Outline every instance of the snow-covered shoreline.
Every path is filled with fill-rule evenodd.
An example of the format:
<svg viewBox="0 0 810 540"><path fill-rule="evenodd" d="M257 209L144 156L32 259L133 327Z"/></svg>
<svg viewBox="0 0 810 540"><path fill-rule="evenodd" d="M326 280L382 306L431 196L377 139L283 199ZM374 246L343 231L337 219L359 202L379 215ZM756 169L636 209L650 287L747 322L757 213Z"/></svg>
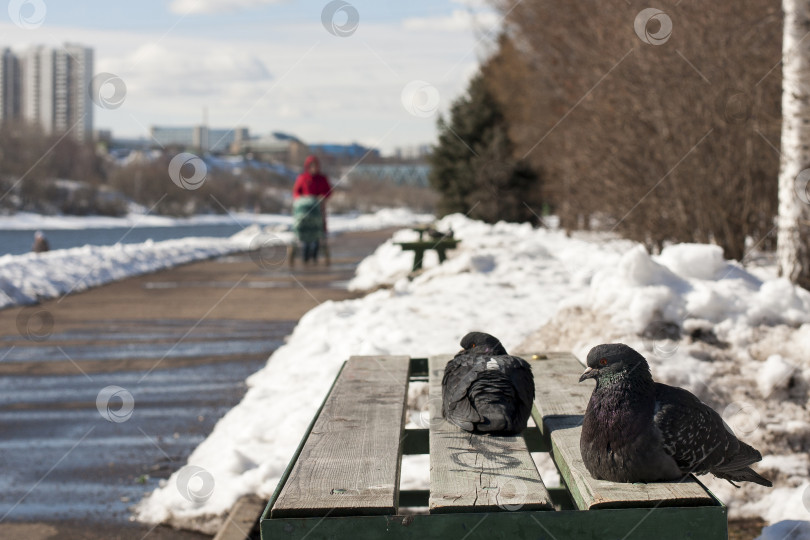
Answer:
<svg viewBox="0 0 810 540"><path fill-rule="evenodd" d="M513 351L532 341L566 347L580 356L591 346L604 341L625 341L649 357L655 378L685 387L707 400L710 392L700 386L707 383L720 393L711 404L724 400L753 407L746 410L760 415L753 425L745 414L717 408L746 441L762 449L766 457L756 469L775 480L773 490L747 485L738 490L722 484L711 484L728 505L732 517L761 516L769 522L810 517L801 495L808 489L806 449L810 431L806 410L810 377L810 293L777 278L770 268L758 269L755 275L733 262L724 261L714 246L676 245L654 258L634 242L597 236L567 238L563 233L514 224L487 225L456 215L443 218L439 228L452 227L462 244L443 265L426 256L426 271L411 281L405 278L413 255L401 252L390 239L360 265L353 286L363 288L386 286L359 299L321 304L303 317L286 344L272 355L266 367L252 376L244 400L222 418L208 438L189 456L188 464L203 469L214 479L215 487L205 500L189 501L178 489L178 473L136 506L136 517L141 520L212 531L239 496L250 493L269 497L307 425L344 359L355 354L405 354L416 356L453 352L465 331L479 328L495 334ZM643 339L638 335L662 320L675 325L684 337L679 343L658 335ZM403 461L403 490L425 485L424 471ZM395 238L405 240L412 231L400 231Z"/></svg>
<svg viewBox="0 0 810 540"><path fill-rule="evenodd" d="M0 309L16 305L32 304L38 301L84 290L107 283L192 262L248 250L258 246L250 244L262 230L260 224L269 227L272 233L262 238L262 242L277 241L281 243L292 241L292 234L286 230L291 222L290 216L268 215L201 216L184 220L151 216L135 216L127 218L84 218L58 217L49 222L47 216L19 215L0 218L0 226L22 230L35 223L35 228L67 228L135 226L130 221L134 220L142 226L171 226L181 224L205 224L215 217L218 222L230 222L241 217L259 224L253 224L229 238L215 238L193 237L156 242L150 241L132 244L117 244L109 246L86 246L52 251L40 254L31 253L0 256ZM416 214L404 209L388 209L372 214L352 216L333 215L329 222L331 232L336 233L352 231L380 229L432 221L432 216Z"/></svg>
<svg viewBox="0 0 810 540"><path fill-rule="evenodd" d="M242 225L283 226L292 224L292 216L283 214L260 214L245 212L233 212L226 214L198 215L187 217L175 217L136 213L132 213L121 217L56 215L52 216L26 212L20 212L10 215L0 215L0 230L70 230L94 228L127 228L168 227L194 225ZM338 214L329 216L330 229L337 231L356 230L364 228L384 228L390 226L400 226L432 220L432 216L421 214L415 214L405 209L384 209L372 214Z"/></svg>

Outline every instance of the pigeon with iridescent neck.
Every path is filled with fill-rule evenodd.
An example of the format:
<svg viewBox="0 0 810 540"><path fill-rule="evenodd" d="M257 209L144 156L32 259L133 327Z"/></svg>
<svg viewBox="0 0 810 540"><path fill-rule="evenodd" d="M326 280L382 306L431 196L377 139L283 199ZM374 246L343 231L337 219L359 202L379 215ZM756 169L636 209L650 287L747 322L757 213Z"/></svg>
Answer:
<svg viewBox="0 0 810 540"><path fill-rule="evenodd" d="M579 380L596 379L596 386L585 412L580 443L581 454L586 467L594 478L618 482L644 482L678 480L689 474L712 474L731 483L747 481L769 487L773 484L748 466L763 459L760 452L737 438L720 415L688 391L653 381L646 359L635 350L624 344L605 344L594 347L587 356L587 368Z"/></svg>

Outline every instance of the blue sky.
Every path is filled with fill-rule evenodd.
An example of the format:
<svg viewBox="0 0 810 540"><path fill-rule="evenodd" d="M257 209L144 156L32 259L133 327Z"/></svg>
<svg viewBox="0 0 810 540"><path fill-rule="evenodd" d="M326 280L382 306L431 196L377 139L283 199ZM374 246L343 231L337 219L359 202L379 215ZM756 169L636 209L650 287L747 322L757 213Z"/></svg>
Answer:
<svg viewBox="0 0 810 540"><path fill-rule="evenodd" d="M211 127L248 126L254 134L283 130L297 135L307 142L359 142L384 149L430 143L436 138L436 119L462 91L498 32L500 17L480 0L460 0L396 2L348 1L338 4L324 0L298 2L278 0L148 0L137 2L29 0L13 0L0 19L0 45L19 50L39 42L56 46L68 41L95 47L95 71L115 74L126 83L127 92L122 106L114 109L95 108L95 127L111 129L118 136L146 136L150 125L190 125L200 123L206 108ZM334 26L324 26L322 14L332 7Z"/></svg>

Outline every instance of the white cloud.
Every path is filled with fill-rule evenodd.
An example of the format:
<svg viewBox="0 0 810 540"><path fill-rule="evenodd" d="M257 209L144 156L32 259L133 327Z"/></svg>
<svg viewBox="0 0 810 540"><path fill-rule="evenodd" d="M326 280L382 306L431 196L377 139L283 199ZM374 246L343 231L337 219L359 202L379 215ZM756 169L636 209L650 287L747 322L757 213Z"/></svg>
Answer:
<svg viewBox="0 0 810 540"><path fill-rule="evenodd" d="M309 142L376 141L382 149L434 142L436 134L435 118L417 118L407 113L401 102L402 89L412 80L424 80L438 88L442 113L465 88L478 63L473 33L458 32L426 32L403 29L400 23L364 23L361 31L346 39L333 36L317 23L277 26L235 39L185 28L185 33L142 32L49 26L48 33L25 31L12 24L0 22L0 34L15 50L36 42L57 45L69 40L95 47L96 71L116 74L126 82L127 94L123 106L114 110L95 109L95 128L111 129L116 137L147 137L151 125L192 125L201 122L203 108L207 107L210 126L220 128L247 126L255 134L277 131L290 132Z"/></svg>
<svg viewBox="0 0 810 540"><path fill-rule="evenodd" d="M169 46L157 43L150 43L143 45L122 62L118 60L119 68L129 71L129 77L149 81L158 88L170 91L172 82L176 83L181 95L184 85L198 83L211 86L211 94L215 89L234 82L247 81L268 81L271 77L270 72L262 60L253 54L239 48L220 45L209 50L201 50L198 44L193 42L179 42ZM107 61L112 69L115 62Z"/></svg>
<svg viewBox="0 0 810 540"><path fill-rule="evenodd" d="M414 31L448 32L468 32L472 30L482 30L489 32L496 30L500 24L502 18L496 13L491 11L471 12L466 10L456 9L449 16L415 17L405 19L402 24L405 30Z"/></svg>
<svg viewBox="0 0 810 540"><path fill-rule="evenodd" d="M283 0L173 0L169 6L170 11L179 14L211 14L244 10L282 2Z"/></svg>
<svg viewBox="0 0 810 540"><path fill-rule="evenodd" d="M466 7L476 9L482 9L491 7L491 0L451 0L452 3L464 5Z"/></svg>

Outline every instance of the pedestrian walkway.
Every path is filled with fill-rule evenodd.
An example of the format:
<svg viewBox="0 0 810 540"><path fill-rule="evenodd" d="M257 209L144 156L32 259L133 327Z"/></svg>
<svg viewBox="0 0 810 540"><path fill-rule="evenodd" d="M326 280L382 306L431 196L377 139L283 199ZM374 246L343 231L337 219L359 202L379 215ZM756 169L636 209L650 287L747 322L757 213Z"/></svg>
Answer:
<svg viewBox="0 0 810 540"><path fill-rule="evenodd" d="M4 471L0 496L0 537L50 538L54 529L65 537L141 539L150 528L129 522L129 507L185 463L187 457L227 411L240 400L246 389L244 379L261 367L302 315L323 301L355 297L344 288L360 259L391 235L391 231L347 233L331 240L332 265L289 268L282 257L238 255L189 265L112 284L36 306L0 311L0 467ZM161 527L150 532L148 538L203 538Z"/></svg>

